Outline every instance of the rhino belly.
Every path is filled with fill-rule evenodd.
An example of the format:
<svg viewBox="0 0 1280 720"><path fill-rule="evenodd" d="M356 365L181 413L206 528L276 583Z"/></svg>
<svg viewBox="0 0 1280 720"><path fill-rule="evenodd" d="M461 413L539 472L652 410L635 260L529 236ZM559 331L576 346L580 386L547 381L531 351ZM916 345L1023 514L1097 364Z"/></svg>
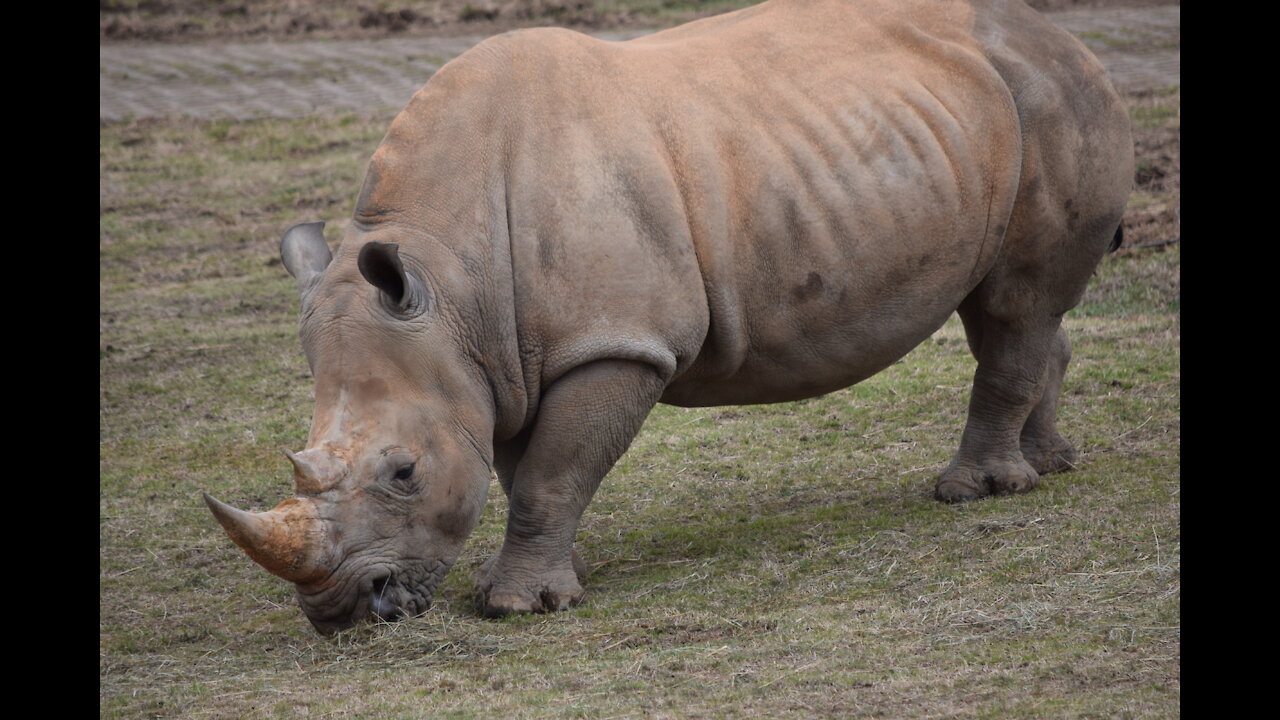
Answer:
<svg viewBox="0 0 1280 720"><path fill-rule="evenodd" d="M801 280L789 284L771 283L770 292L757 294L730 310L722 308L712 313L712 328L697 360L668 386L661 402L683 406L704 406L782 402L817 396L855 384L893 364L941 327L969 290L970 266L948 273L944 269L920 270L914 279L895 274L863 283L852 269L833 267L808 270ZM728 343L716 335L716 322L738 326L738 336ZM886 291L886 280L895 284L893 291ZM724 318L728 314L738 314L732 321Z"/></svg>
<svg viewBox="0 0 1280 720"><path fill-rule="evenodd" d="M787 147L789 158L726 170L711 185L731 189L716 211L723 233L693 233L707 298L709 326L696 360L670 385L664 401L682 406L776 402L809 397L851 385L887 367L935 332L987 273L999 255L1016 188L1018 153L966 138L959 130L940 138L935 124L918 120L933 109L921 102L901 105L882 115L877 142L850 149L845 143L854 133L830 133L820 141L759 143L755 147Z"/></svg>

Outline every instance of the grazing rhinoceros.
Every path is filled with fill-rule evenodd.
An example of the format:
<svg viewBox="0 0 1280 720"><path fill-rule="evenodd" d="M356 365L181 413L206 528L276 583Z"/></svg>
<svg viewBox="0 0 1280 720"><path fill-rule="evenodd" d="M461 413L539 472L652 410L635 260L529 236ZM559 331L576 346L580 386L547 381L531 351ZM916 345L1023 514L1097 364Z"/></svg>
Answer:
<svg viewBox="0 0 1280 720"><path fill-rule="evenodd" d="M774 0L627 42L606 42L560 28L517 31L491 38L441 68L398 116L372 158L349 228L332 259L319 222L294 226L282 238L283 262L301 285L301 338L316 381L314 418L307 449L292 455L297 494L266 513L246 513L205 497L232 538L269 571L294 582L306 616L324 633L366 618L392 619L424 611L481 513L493 469L511 502L504 546L478 575L479 603L486 614L559 610L582 600L581 564L573 545L580 517L601 480L632 440L655 402L694 406L788 401L842 389L885 368L928 337L958 309L978 368L959 452L937 480L936 497L951 502L1031 489L1040 475L1070 466L1076 452L1055 430L1056 403L1070 351L1060 318L1078 302L1095 267L1115 240L1134 174L1127 112L1098 62L1081 44L1017 0Z"/></svg>

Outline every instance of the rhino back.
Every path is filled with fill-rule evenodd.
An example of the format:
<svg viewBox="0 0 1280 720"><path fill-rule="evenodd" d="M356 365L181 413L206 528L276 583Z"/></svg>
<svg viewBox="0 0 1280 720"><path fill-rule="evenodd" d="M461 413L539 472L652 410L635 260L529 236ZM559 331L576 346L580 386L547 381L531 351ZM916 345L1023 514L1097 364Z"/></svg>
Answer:
<svg viewBox="0 0 1280 720"><path fill-rule="evenodd" d="M904 17L872 4L774 2L626 43L605 43L563 30L526 31L504 39L517 82L508 101L519 108L508 180L513 265L524 355L543 364L538 375L547 383L569 367L603 356L649 361L672 381L664 401L686 404L775 401L821 393L856 382L893 362L938 328L994 261L1016 189L1020 150L1016 113L1007 89L966 30L973 22L966 3L943 4L949 12Z"/></svg>

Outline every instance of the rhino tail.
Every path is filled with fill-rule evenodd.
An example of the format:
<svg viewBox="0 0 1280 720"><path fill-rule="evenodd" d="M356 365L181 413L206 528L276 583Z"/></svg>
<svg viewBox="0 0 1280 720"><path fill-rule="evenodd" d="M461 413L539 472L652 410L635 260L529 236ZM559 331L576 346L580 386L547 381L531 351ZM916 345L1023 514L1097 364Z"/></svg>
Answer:
<svg viewBox="0 0 1280 720"><path fill-rule="evenodd" d="M1123 221L1117 227L1111 243L1107 251L1109 254L1120 248L1123 242Z"/></svg>

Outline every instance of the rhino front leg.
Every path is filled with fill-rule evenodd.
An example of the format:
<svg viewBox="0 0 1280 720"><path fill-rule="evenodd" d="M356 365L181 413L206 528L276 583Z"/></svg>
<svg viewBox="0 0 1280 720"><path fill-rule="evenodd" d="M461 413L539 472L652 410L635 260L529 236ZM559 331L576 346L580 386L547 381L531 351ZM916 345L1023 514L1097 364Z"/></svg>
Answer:
<svg viewBox="0 0 1280 720"><path fill-rule="evenodd" d="M509 441L494 444L494 470L506 497L510 501L517 468L528 447L531 431L527 428ZM484 587L499 555L495 554L482 564L475 574L476 587ZM582 583L589 571L589 567L574 547L571 557L577 579Z"/></svg>
<svg viewBox="0 0 1280 720"><path fill-rule="evenodd" d="M998 319L978 308L973 298L959 308L971 349L978 360L967 420L959 450L937 482L935 496L945 502L967 501L994 494L1025 492L1038 484L1039 475L1074 457L1074 450L1056 433L1057 396L1071 351L1058 316L1018 318L1014 321ZM1031 456L1024 455L1024 448L1033 451Z"/></svg>
<svg viewBox="0 0 1280 720"><path fill-rule="evenodd" d="M476 583L481 611L489 617L522 612L560 611L580 602L585 594L579 579L586 571L573 546L581 515L605 475L630 444L662 392L665 383L653 367L630 361L599 361L577 368L556 381L544 394L534 426L523 443L508 446L497 462L497 471L511 502L504 544L497 556L482 568Z"/></svg>

